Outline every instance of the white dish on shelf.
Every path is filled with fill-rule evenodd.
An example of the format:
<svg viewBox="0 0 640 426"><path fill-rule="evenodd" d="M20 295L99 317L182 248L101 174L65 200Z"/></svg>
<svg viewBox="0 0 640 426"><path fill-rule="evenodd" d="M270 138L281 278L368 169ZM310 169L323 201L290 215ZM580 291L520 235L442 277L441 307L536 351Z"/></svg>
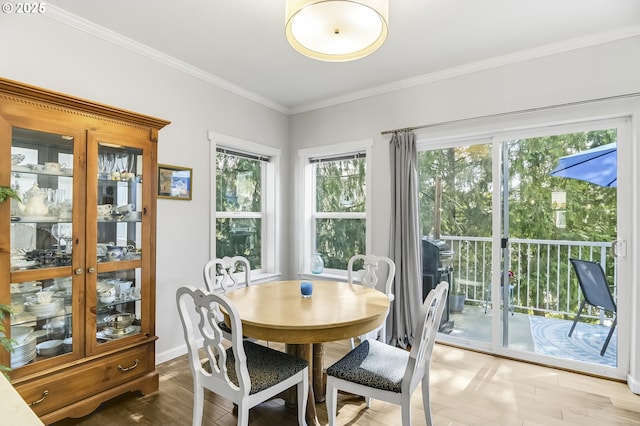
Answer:
<svg viewBox="0 0 640 426"><path fill-rule="evenodd" d="M37 319L42 319L52 317L62 309L64 308L64 299L54 297L51 302L42 304L37 302L25 302L25 311L35 315Z"/></svg>
<svg viewBox="0 0 640 426"><path fill-rule="evenodd" d="M124 337L133 335L139 333L142 327L135 325L131 325L131 326L115 331L115 328L107 327L97 333L97 338L107 340L115 340Z"/></svg>
<svg viewBox="0 0 640 426"><path fill-rule="evenodd" d="M13 270L24 269L32 267L36 265L37 263L36 261L20 260L18 261L12 261L11 264L11 269Z"/></svg>
<svg viewBox="0 0 640 426"><path fill-rule="evenodd" d="M56 355L62 351L63 340L46 340L36 345L36 349L38 354L42 356L51 356Z"/></svg>
<svg viewBox="0 0 640 426"><path fill-rule="evenodd" d="M10 291L13 295L13 293L24 293L40 291L42 287L42 282L38 281L28 281L20 283L10 283Z"/></svg>
<svg viewBox="0 0 640 426"><path fill-rule="evenodd" d="M22 345L15 347L14 346L14 350L11 354L11 368L14 369L23 366L27 364L31 361L36 358L36 338L32 335L26 338Z"/></svg>
<svg viewBox="0 0 640 426"><path fill-rule="evenodd" d="M24 344L28 337L32 335L34 328L25 326L11 326L11 338L16 341L16 346L15 344L14 349Z"/></svg>

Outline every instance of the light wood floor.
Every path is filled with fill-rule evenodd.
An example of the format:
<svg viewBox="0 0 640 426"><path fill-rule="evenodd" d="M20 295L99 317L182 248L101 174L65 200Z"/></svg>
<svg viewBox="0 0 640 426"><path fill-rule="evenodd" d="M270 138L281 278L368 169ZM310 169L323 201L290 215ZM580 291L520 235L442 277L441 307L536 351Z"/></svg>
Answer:
<svg viewBox="0 0 640 426"><path fill-rule="evenodd" d="M436 344L431 369L431 399L435 425L519 425L523 426L586 425L640 425L640 397L630 392L626 384L495 357L447 346ZM56 423L55 426L79 425L92 426L153 425L191 425L193 393L190 371L184 356L158 366L160 381L160 391L144 397L137 394L128 394L106 403L91 415L81 419L69 419ZM343 425L395 426L400 424L399 407L374 400L370 409L366 409L363 400L353 396L339 395L338 408L338 424ZM275 400L254 408L250 413L250 424L257 426L284 426L297 424L295 411L285 408L282 400ZM205 395L204 425L229 426L237 424L232 412L232 403L207 391ZM325 344L325 367L348 351L348 341ZM413 426L426 425L419 387L412 397ZM320 424L327 424L325 404L317 404ZM271 343L271 347L279 348L277 344Z"/></svg>

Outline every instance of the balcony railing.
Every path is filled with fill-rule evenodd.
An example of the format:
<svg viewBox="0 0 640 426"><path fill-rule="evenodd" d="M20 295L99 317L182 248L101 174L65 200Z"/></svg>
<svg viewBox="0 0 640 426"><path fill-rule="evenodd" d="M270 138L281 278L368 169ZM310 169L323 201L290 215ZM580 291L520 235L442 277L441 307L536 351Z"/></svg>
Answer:
<svg viewBox="0 0 640 426"><path fill-rule="evenodd" d="M617 264L611 252L611 242L586 242L551 240L510 239L508 243L511 263L510 270L514 273L512 302L514 310L525 313L552 316L562 318L574 318L584 298L569 259L574 258L596 261L602 265L615 298L617 290L614 285L617 281ZM448 242L454 252L453 274L454 288L458 286L465 292L467 303L487 303L488 291L492 283L491 275L492 238L446 236L441 238ZM581 316L602 322L605 320L605 312L590 306Z"/></svg>

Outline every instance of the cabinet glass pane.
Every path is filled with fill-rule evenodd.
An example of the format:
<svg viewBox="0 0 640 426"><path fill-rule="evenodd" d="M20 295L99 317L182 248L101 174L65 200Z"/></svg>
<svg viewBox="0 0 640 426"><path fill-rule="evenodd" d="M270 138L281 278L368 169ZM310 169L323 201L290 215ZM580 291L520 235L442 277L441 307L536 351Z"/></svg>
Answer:
<svg viewBox="0 0 640 426"><path fill-rule="evenodd" d="M73 227L72 221L73 199L73 180L74 138L69 136L13 127L12 131L11 160L11 185L21 200L11 200L10 255L11 282L10 286L11 320L11 337L16 342L11 357L11 366L14 370L29 364L65 354L73 350L73 312L72 305L73 285L71 275L50 277L61 272L51 273L44 269L71 266ZM22 273L29 270L42 270L35 273Z"/></svg>
<svg viewBox="0 0 640 426"><path fill-rule="evenodd" d="M16 270L71 265L71 253L73 194L73 137L19 128L12 128L12 148L11 185L22 201L11 200L11 270Z"/></svg>
<svg viewBox="0 0 640 426"><path fill-rule="evenodd" d="M96 288L98 301L96 310L97 338L97 343L104 343L139 334L141 330L141 269L128 269L112 272L99 274Z"/></svg>
<svg viewBox="0 0 640 426"><path fill-rule="evenodd" d="M97 213L97 254L99 262L108 262L139 259L141 255L140 246L142 228L141 224L142 186L141 180L142 170L142 150L133 148L117 146L113 144L101 143L99 147L98 164Z"/></svg>
<svg viewBox="0 0 640 426"><path fill-rule="evenodd" d="M73 334L72 319L72 278L69 276L40 281L30 281L18 283L11 283L11 307L13 312L11 318L11 336L17 343L11 356L11 367L15 369L30 363L35 362L72 351L72 338Z"/></svg>

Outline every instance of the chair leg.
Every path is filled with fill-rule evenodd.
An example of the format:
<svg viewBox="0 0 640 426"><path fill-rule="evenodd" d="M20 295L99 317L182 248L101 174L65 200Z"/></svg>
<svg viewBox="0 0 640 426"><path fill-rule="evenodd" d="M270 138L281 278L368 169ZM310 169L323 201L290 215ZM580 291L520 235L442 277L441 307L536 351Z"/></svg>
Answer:
<svg viewBox="0 0 640 426"><path fill-rule="evenodd" d="M247 404L240 404L238 408L238 412L237 425L240 426L248 426L249 418L249 408L247 408Z"/></svg>
<svg viewBox="0 0 640 426"><path fill-rule="evenodd" d="M204 388L196 383L194 386L194 401L192 422L192 426L201 426L202 422L203 414Z"/></svg>
<svg viewBox="0 0 640 426"><path fill-rule="evenodd" d="M580 317L580 315L586 303L586 301L583 301L581 304L575 319L573 323L569 333L568 335L570 338L572 334Z"/></svg>
<svg viewBox="0 0 640 426"><path fill-rule="evenodd" d="M600 353L601 356L604 356L605 353L612 336L617 324L617 316L616 316L604 344Z"/></svg>
<svg viewBox="0 0 640 426"><path fill-rule="evenodd" d="M402 426L412 426L411 409L410 395L406 397L409 401L405 401L405 395L402 396L403 400L401 405L402 421ZM426 417L426 413L425 411L425 415Z"/></svg>
<svg viewBox="0 0 640 426"><path fill-rule="evenodd" d="M355 347L355 338L352 337L350 340L351 348L352 349L356 348Z"/></svg>
<svg viewBox="0 0 640 426"><path fill-rule="evenodd" d="M422 386L422 391L423 407L425 415L426 423L427 426L433 426L430 398L429 385L429 380L427 375L427 379L423 379L421 386Z"/></svg>
<svg viewBox="0 0 640 426"><path fill-rule="evenodd" d="M337 406L337 388L335 388L333 384L333 379L330 375L327 379L326 399L326 403L328 422L329 426L336 426Z"/></svg>
<svg viewBox="0 0 640 426"><path fill-rule="evenodd" d="M306 426L306 411L309 389L308 372L305 371L303 381L297 384L296 389L297 387L298 420L298 424L302 426Z"/></svg>

